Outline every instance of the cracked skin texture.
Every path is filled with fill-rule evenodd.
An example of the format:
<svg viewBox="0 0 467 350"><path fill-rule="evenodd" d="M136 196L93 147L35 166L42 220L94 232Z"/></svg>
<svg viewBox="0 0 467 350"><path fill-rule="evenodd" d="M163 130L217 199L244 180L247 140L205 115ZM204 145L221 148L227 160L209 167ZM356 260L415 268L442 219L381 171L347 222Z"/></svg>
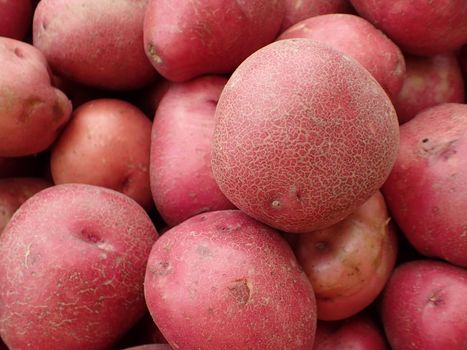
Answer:
<svg viewBox="0 0 467 350"><path fill-rule="evenodd" d="M287 243L276 231L252 219L238 210L227 210L200 214L169 230L155 244L151 252L145 279L145 296L148 307L154 320L173 349L235 349L264 350L283 349L308 350L312 348L316 324L316 305L312 287Z"/></svg>
<svg viewBox="0 0 467 350"><path fill-rule="evenodd" d="M95 350L107 348L126 332L145 312L143 285L145 266L152 245L157 238L157 234L147 214L131 199L115 191L88 185L66 184L47 189L30 198L15 214L0 237L0 335L9 348L42 350L65 349L69 350L80 349Z"/></svg>
<svg viewBox="0 0 467 350"><path fill-rule="evenodd" d="M233 74L222 93L216 112L212 167L214 176L224 194L237 207L258 220L278 229L289 232L308 232L327 227L343 219L361 205L379 189L388 175L397 155L399 137L398 120L391 102L380 86L365 69L349 58L328 47L307 39L290 39L273 43L253 54Z"/></svg>

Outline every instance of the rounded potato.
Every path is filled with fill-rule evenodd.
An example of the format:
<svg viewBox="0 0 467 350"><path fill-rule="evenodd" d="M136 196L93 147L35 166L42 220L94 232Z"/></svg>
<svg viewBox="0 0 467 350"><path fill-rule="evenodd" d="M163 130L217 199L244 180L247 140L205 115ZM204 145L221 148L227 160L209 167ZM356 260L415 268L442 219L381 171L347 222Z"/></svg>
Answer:
<svg viewBox="0 0 467 350"><path fill-rule="evenodd" d="M221 190L235 206L258 220L278 229L289 232L308 232L329 226L345 218L374 194L385 181L397 156L399 137L398 121L393 107L385 92L368 71L352 59L325 45L309 39L289 39L275 42L257 51L241 64L231 77L221 95L216 111L212 166L214 176Z"/></svg>
<svg viewBox="0 0 467 350"><path fill-rule="evenodd" d="M101 99L88 102L76 109L70 122L65 129L52 151L51 160L51 173L56 184L71 183L82 183L110 188L123 193L137 201L140 205L147 209L151 208L152 200L149 178L149 162L150 152L151 122L140 110L127 102L115 99Z"/></svg>
<svg viewBox="0 0 467 350"><path fill-rule="evenodd" d="M12 39L0 37L0 61L2 65L2 73L0 77L0 157L16 157L34 154L45 150L52 144L61 129L68 120L71 113L71 104L67 97L59 90L52 86L46 60L40 51L28 44Z"/></svg>
<svg viewBox="0 0 467 350"><path fill-rule="evenodd" d="M115 191L89 185L67 184L52 187L42 191L26 201L15 214L0 238L0 335L10 349L61 349L106 349L125 333L145 312L143 289L144 273L149 252L157 237L157 233L150 219L141 207L129 198Z"/></svg>
<svg viewBox="0 0 467 350"><path fill-rule="evenodd" d="M383 192L392 215L408 239L417 250L424 255L444 259L452 263L467 267L467 247L465 214L467 210L467 159L465 155L467 151L467 104L443 104L425 110L408 122L401 126L401 142L398 158L383 188Z"/></svg>
<svg viewBox="0 0 467 350"><path fill-rule="evenodd" d="M147 304L153 318L170 345L176 349L236 349L265 350L282 349L309 350L313 345L316 321L316 307L312 286L298 264L291 249L276 231L258 222L237 210L204 213L194 217L164 233L152 249L145 277L145 295Z"/></svg>
<svg viewBox="0 0 467 350"><path fill-rule="evenodd" d="M22 40L26 35L31 23L30 22L33 10L31 0L2 0L0 3L0 37L7 37L19 40Z"/></svg>
<svg viewBox="0 0 467 350"><path fill-rule="evenodd" d="M392 100L397 97L402 86L406 71L404 57L398 47L385 35L370 23L361 17L345 14L328 14L307 19L298 23L280 35L279 39L303 38L314 39L330 46L351 57L357 61L368 70L383 88Z"/></svg>
<svg viewBox="0 0 467 350"><path fill-rule="evenodd" d="M178 2L175 7L173 0L149 0L144 23L144 40L146 53L151 62L161 75L172 81L186 81L200 75L216 73L231 73L246 58L255 51L274 40L279 31L284 13L284 2L267 0L218 0L186 1Z"/></svg>
<svg viewBox="0 0 467 350"><path fill-rule="evenodd" d="M393 229L389 224L389 215L382 194L378 191L366 202L353 213L342 221L326 229L299 235L295 247L296 256L313 285L317 302L318 320L338 320L350 317L356 314L373 302L383 289L394 268L397 254L397 239Z"/></svg>
<svg viewBox="0 0 467 350"><path fill-rule="evenodd" d="M164 221L171 226L176 225L193 216L202 212L230 209L235 208L225 197L214 180L211 167L212 135L214 130L216 105L221 92L227 81L224 77L206 76L184 83L175 83L171 85L161 100L155 116L152 133L150 170L151 188L155 204Z"/></svg>
<svg viewBox="0 0 467 350"><path fill-rule="evenodd" d="M143 41L143 21L148 0L95 0L42 0L38 5L34 14L33 27L33 44L42 51L53 69L61 75L83 84L106 89L119 90L129 90L144 86L155 78L155 71L148 60L144 52Z"/></svg>
<svg viewBox="0 0 467 350"><path fill-rule="evenodd" d="M52 186L52 184L44 179L36 178L9 178L5 179L0 179L0 235L3 230L15 212L25 201L36 193L48 187Z"/></svg>

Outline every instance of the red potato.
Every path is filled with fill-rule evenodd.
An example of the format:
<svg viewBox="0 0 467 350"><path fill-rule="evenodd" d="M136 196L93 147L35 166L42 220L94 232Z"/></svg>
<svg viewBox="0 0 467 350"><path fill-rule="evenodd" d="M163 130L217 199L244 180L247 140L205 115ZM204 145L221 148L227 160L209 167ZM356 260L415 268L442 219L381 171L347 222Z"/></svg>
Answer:
<svg viewBox="0 0 467 350"><path fill-rule="evenodd" d="M383 322L387 337L393 350L445 349L454 350L465 350L467 342L467 270L443 262L427 260L411 261L397 268L389 281L385 290L382 305Z"/></svg>
<svg viewBox="0 0 467 350"><path fill-rule="evenodd" d="M83 183L110 188L123 193L137 201L144 208L149 209L153 203L150 189L149 174L150 141L151 135L151 122L142 112L132 105L126 102L114 99L101 99L88 102L77 109L73 114L73 118L60 137L52 151L51 160L51 173L56 184L71 183Z"/></svg>
<svg viewBox="0 0 467 350"><path fill-rule="evenodd" d="M173 0L149 0L144 26L144 41L146 53L150 61L162 76L173 81L186 81L200 75L216 73L231 73L246 58L255 51L273 41L277 35L284 15L285 5L283 1L259 0L219 0L178 2L175 7Z"/></svg>
<svg viewBox="0 0 467 350"><path fill-rule="evenodd" d="M407 122L424 109L445 103L464 103L464 83L461 70L457 58L452 54L447 55L439 55L431 57L426 57L406 56L407 75L399 95L394 101L394 105L399 119L400 124Z"/></svg>
<svg viewBox="0 0 467 350"><path fill-rule="evenodd" d="M231 349L268 350L279 349L310 350L313 344L316 322L316 307L312 287L296 260L291 249L276 231L258 222L237 210L204 213L190 219L163 234L151 251L145 279L145 295L147 304L152 316L173 349Z"/></svg>
<svg viewBox="0 0 467 350"><path fill-rule="evenodd" d="M352 11L352 8L348 0L285 0L285 5L286 9L284 18L280 32L284 31L293 25L308 18L316 16L334 13L348 13Z"/></svg>
<svg viewBox="0 0 467 350"><path fill-rule="evenodd" d="M221 94L216 112L212 166L214 177L223 193L238 208L260 221L286 232L308 232L327 227L345 218L373 195L384 182L397 156L399 132L397 117L390 101L383 89L367 71L353 60L321 43L306 39L289 39L275 42L258 51L244 61L232 76Z"/></svg>
<svg viewBox="0 0 467 350"><path fill-rule="evenodd" d="M25 201L36 193L52 185L51 183L43 179L37 178L8 178L6 179L0 179L0 235L3 230L15 212Z"/></svg>
<svg viewBox="0 0 467 350"><path fill-rule="evenodd" d="M368 315L361 314L342 321L330 322L322 321L318 321L315 342L313 350L384 350L388 349L383 332Z"/></svg>
<svg viewBox="0 0 467 350"><path fill-rule="evenodd" d="M397 240L393 229L388 225L390 218L382 195L379 191L352 214L342 221L326 229L305 234L299 236L295 248L297 258L314 287L317 302L318 314L318 320L339 320L355 315L373 302L383 289L394 267L397 254Z"/></svg>
<svg viewBox="0 0 467 350"><path fill-rule="evenodd" d="M313 39L328 45L353 58L365 67L380 84L392 100L396 99L401 89L405 75L405 66L404 57L398 47L385 35L366 20L357 16L345 14L330 14L310 18L298 23L283 33L278 39L304 38Z"/></svg>
<svg viewBox="0 0 467 350"><path fill-rule="evenodd" d="M392 215L408 239L417 250L424 255L444 259L452 263L467 267L467 224L465 220L467 209L467 159L465 155L467 151L467 104L444 104L425 110L407 123L401 126L401 143L398 158L390 175L383 187L383 192Z"/></svg>
<svg viewBox="0 0 467 350"><path fill-rule="evenodd" d="M157 233L145 211L131 199L115 191L88 185L68 184L53 187L42 191L25 202L15 214L0 237L0 335L10 349L61 349L106 349L123 335L143 314L145 309L143 291L144 270L151 248L157 237Z"/></svg>
<svg viewBox="0 0 467 350"><path fill-rule="evenodd" d="M405 52L417 55L433 55L450 52L459 48L467 42L467 2L463 0L414 0L410 1L404 0L350 0L357 12L383 31Z"/></svg>
<svg viewBox="0 0 467 350"><path fill-rule="evenodd" d="M33 10L31 0L2 0L0 3L0 37L7 37L19 40L22 40L26 36L27 32L30 27Z"/></svg>
<svg viewBox="0 0 467 350"><path fill-rule="evenodd" d="M33 44L43 52L54 71L71 80L95 87L114 90L129 90L144 86L154 79L156 73L144 53L143 40L143 23L147 0L102 0L98 1L90 0L42 0L38 5L34 15L33 26Z"/></svg>
<svg viewBox="0 0 467 350"><path fill-rule="evenodd" d="M216 104L227 79L213 76L207 76L184 83L173 83L161 100L155 116L152 133L150 170L151 186L154 201L159 212L166 223L170 226L174 226L201 212L231 209L235 208L226 198L220 190L213 177L211 167L212 136L214 129Z"/></svg>
<svg viewBox="0 0 467 350"><path fill-rule="evenodd" d="M68 120L71 112L71 103L63 93L52 86L46 60L42 54L37 49L30 45L16 40L0 37L0 62L2 66L2 73L0 77L0 157L17 157L34 154L43 151L48 148L55 139L58 133Z"/></svg>

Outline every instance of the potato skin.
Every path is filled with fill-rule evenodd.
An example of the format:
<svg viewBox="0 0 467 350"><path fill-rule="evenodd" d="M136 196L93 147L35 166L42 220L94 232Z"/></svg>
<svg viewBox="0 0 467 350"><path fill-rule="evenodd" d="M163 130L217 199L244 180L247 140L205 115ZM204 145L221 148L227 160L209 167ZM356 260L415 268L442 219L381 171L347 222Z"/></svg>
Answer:
<svg viewBox="0 0 467 350"><path fill-rule="evenodd" d="M394 106L398 116L400 125L410 120L423 110L444 103L464 103L464 83L461 70L456 57L452 54L446 54L429 57L421 57L406 55L406 61L407 73L400 94L394 102Z"/></svg>
<svg viewBox="0 0 467 350"><path fill-rule="evenodd" d="M98 1L90 0L42 0L38 5L34 15L33 24L33 44L42 51L53 69L61 75L80 83L100 88L116 90L129 90L144 86L154 79L156 73L144 53L143 40L143 23L147 0L102 0Z"/></svg>
<svg viewBox="0 0 467 350"><path fill-rule="evenodd" d="M432 1L420 0L409 1L405 0L350 0L357 12L380 29L387 35L405 52L417 55L428 56L453 51L461 47L467 40L467 2L463 0L436 0Z"/></svg>
<svg viewBox="0 0 467 350"><path fill-rule="evenodd" d="M235 207L224 197L213 177L211 167L212 136L214 129L216 104L227 79L222 77L206 76L184 83L172 83L160 102L153 125L151 145L151 159L150 166L151 188L156 207L166 223L170 226L174 226L201 212L231 209Z"/></svg>
<svg viewBox="0 0 467 350"><path fill-rule="evenodd" d="M100 99L88 102L76 109L72 119L63 132L53 149L51 157L51 173L56 184L71 183L82 183L110 188L123 193L132 198L148 210L153 204L150 190L149 169L151 122L140 110L127 102L115 99Z"/></svg>
<svg viewBox="0 0 467 350"><path fill-rule="evenodd" d="M7 178L5 179L0 179L0 235L3 230L15 212L25 201L36 193L48 187L53 186L50 182L40 178Z"/></svg>
<svg viewBox="0 0 467 350"><path fill-rule="evenodd" d="M285 8L283 0L219 0L187 1L178 3L175 7L173 0L149 0L144 23L144 40L146 54L153 65L161 75L172 81L185 81L204 74L231 73L242 61L256 50L273 41L278 34L283 17Z"/></svg>
<svg viewBox="0 0 467 350"><path fill-rule="evenodd" d="M147 304L153 318L172 347L182 349L249 349L253 350L292 349L311 349L314 339L316 320L316 307L312 287L297 262L290 248L277 232L236 210L204 213L192 218L166 232L154 246L149 259L145 281L145 295Z"/></svg>
<svg viewBox="0 0 467 350"><path fill-rule="evenodd" d="M432 260L418 260L403 264L397 267L386 287L382 301L382 318L387 337L393 350L445 349L460 350L464 349L467 342L467 270L446 263Z"/></svg>
<svg viewBox="0 0 467 350"><path fill-rule="evenodd" d="M275 42L257 51L241 64L229 80L220 97L216 112L212 166L214 177L221 190L235 206L258 220L283 231L305 233L329 226L343 219L374 194L384 182L397 156L399 132L397 117L390 101L385 92L369 73L352 59L320 43L307 39L289 39Z"/></svg>
<svg viewBox="0 0 467 350"><path fill-rule="evenodd" d="M22 40L25 36L30 26L30 22L33 12L31 0L2 0L0 3L0 37L8 37L13 39Z"/></svg>
<svg viewBox="0 0 467 350"><path fill-rule="evenodd" d="M0 62L2 62L2 74L0 78L0 157L17 157L34 154L46 150L55 139L58 133L68 120L71 113L71 104L67 97L59 90L53 87L51 83L46 60L40 51L28 44L12 39L0 37Z"/></svg>
<svg viewBox="0 0 467 350"><path fill-rule="evenodd" d="M380 84L392 100L396 98L401 90L406 71L404 57L398 47L385 35L366 20L357 16L345 14L328 14L307 19L298 23L280 35L278 40L296 38L307 38L317 40L334 48L356 60L365 67Z"/></svg>
<svg viewBox="0 0 467 350"><path fill-rule="evenodd" d="M425 110L407 123L401 125L401 143L398 158L391 173L383 187L383 194L394 218L412 245L422 254L447 260L452 263L467 267L467 249L465 212L467 212L466 188L467 178L467 160L465 156L467 149L467 104L444 104Z"/></svg>
<svg viewBox="0 0 467 350"><path fill-rule="evenodd" d="M108 347L125 333L144 313L143 283L146 264L151 247L158 235L148 216L134 201L115 191L89 185L67 184L52 187L42 191L25 202L12 218L0 239L0 335L9 348L42 350L65 349L102 349Z"/></svg>

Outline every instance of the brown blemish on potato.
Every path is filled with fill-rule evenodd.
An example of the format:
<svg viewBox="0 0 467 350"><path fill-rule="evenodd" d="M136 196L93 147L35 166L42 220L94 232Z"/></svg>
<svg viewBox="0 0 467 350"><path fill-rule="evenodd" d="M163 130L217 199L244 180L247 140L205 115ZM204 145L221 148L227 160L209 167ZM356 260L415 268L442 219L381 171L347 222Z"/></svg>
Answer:
<svg viewBox="0 0 467 350"><path fill-rule="evenodd" d="M253 287L251 281L250 281L246 278L242 278L234 281L231 286L228 287L229 292L231 296L233 296L237 304L241 305L245 305L251 300L252 288Z"/></svg>
<svg viewBox="0 0 467 350"><path fill-rule="evenodd" d="M153 43L149 43L147 46L147 52L149 56L154 63L158 65L162 64L162 58L157 54L155 46Z"/></svg>
<svg viewBox="0 0 467 350"><path fill-rule="evenodd" d="M29 122L35 111L39 108L44 104L45 104L45 101L40 98L41 97L32 96L27 98L22 102L22 111L19 117L18 116L18 121L22 123L26 123Z"/></svg>

